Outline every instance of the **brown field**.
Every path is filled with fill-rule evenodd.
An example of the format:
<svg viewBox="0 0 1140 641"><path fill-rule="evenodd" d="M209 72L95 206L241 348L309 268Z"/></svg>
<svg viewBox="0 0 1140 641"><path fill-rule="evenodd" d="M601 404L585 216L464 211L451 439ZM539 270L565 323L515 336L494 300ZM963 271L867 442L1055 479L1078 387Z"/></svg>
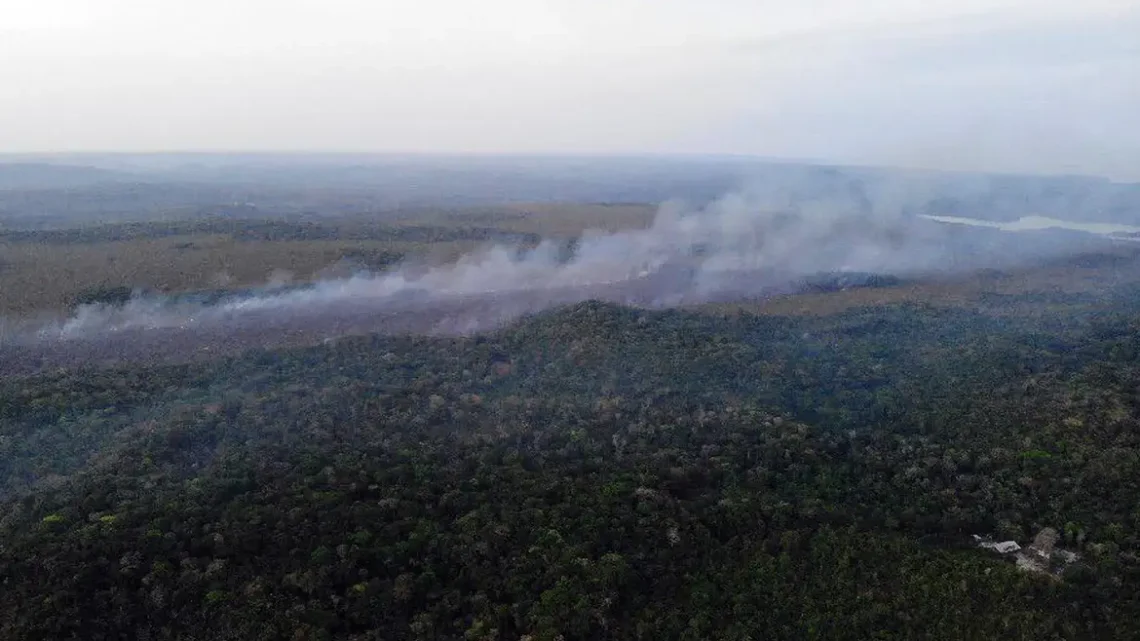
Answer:
<svg viewBox="0 0 1140 641"><path fill-rule="evenodd" d="M927 280L890 287L856 288L842 291L781 295L763 300L699 305L699 309L713 313L749 313L793 316L837 314L850 309L908 303L945 307L966 307L991 314L1036 314L1049 312L1049 303L1035 302L993 304L987 300L995 296L1009 297L1027 294L1097 294L1114 285L1140 282L1140 248L1123 248L1114 252L1120 263L1120 268L1084 266L1077 260L1055 265L1030 267L1002 272L985 271Z"/></svg>
<svg viewBox="0 0 1140 641"><path fill-rule="evenodd" d="M0 244L0 340L7 331L12 341L0 341L0 360L11 375L82 364L209 359L247 349L308 345L342 336L375 333L459 334L492 329L531 313L588 299L654 307L661 294L677 286L669 273L614 283L427 300L415 299L377 306L375 300L344 299L314 307L298 306L283 314L269 308L238 317L161 326L153 331L137 327L93 334L78 340L24 340L47 316L54 317L96 288L139 287L171 292L235 288L291 280L300 282L350 273L361 265L381 269L401 260L444 262L498 237L493 233L512 232L519 243L535 242L536 237L573 237L590 228L625 229L648 225L653 211L650 207L564 206L531 207L518 205L494 211L469 210L378 221L355 219L319 228L289 227L293 223L248 221L231 233L171 235L169 228L147 238L148 228L119 241L120 230L94 229L77 240L71 236L20 236ZM769 289L746 289L751 300L686 306L710 315L755 314L793 316L838 314L853 309L905 303L969 309L986 314L1043 317L1109 308L1112 285L1140 282L1140 247L1124 246L1087 256L1075 256L1030 268L937 276L886 286L780 295ZM618 211L606 226L600 223L609 209ZM312 237L296 240L298 228Z"/></svg>
<svg viewBox="0 0 1140 641"><path fill-rule="evenodd" d="M0 245L0 314L23 314L66 307L81 292L100 287L126 286L169 291L182 291L264 284L276 278L308 280L337 270L337 263L347 257L356 257L358 262L367 263L367 257L382 255L386 252L446 257L460 253L474 244L442 243L430 247L409 243L373 241L238 241L222 236L190 236L72 245L46 245L27 243Z"/></svg>
<svg viewBox="0 0 1140 641"><path fill-rule="evenodd" d="M588 230L616 231L649 227L658 209L656 205L642 204L515 203L493 208L475 208L463 210L439 210L424 212L416 212L414 216L396 214L389 219L392 224L413 225L450 225L487 226L510 232L534 234L555 238L576 237Z"/></svg>
<svg viewBox="0 0 1140 641"><path fill-rule="evenodd" d="M371 218L330 219L321 223L346 231L350 239L274 240L238 238L238 234L147 235L146 229L127 240L67 242L10 241L0 236L0 316L17 317L66 309L82 294L98 288L123 286L172 292L256 286L276 281L298 282L351 273L354 268L383 269L403 257L431 263L448 262L490 241L463 236L472 230L497 230L501 232L558 238L574 237L589 229L612 231L647 227L657 210L655 206L628 204L515 204L488 208L417 210ZM698 305L699 310L715 313L756 313L780 315L827 315L858 307L908 303L988 309L987 297L1032 293L1094 293L1117 281L1132 282L1140 278L1131 266L1123 270L1071 262L1004 272L986 272L887 287L779 296L759 301ZM439 239L379 240L416 227L440 230ZM1117 259L1128 266L1134 264L1138 248L1124 247L1116 250ZM995 313L1009 313L1017 307L1006 304L992 306ZM1043 313L1039 303L1024 312ZM251 228L264 221L250 220Z"/></svg>
<svg viewBox="0 0 1140 641"><path fill-rule="evenodd" d="M123 286L174 292L230 287L248 287L283 279L306 281L324 276L345 275L355 267L380 269L396 255L437 263L452 261L487 241L456 239L433 241L363 240L240 240L228 234L195 234L98 242L49 243L0 241L0 316L18 316L67 308L78 295L96 288ZM356 232L369 229L382 236L384 231L415 226L431 226L462 231L469 228L491 228L507 232L562 238L578 236L587 229L616 230L643 227L651 222L655 208L648 205L513 204L495 208L423 211L385 217L381 222L362 218L329 221L333 225Z"/></svg>

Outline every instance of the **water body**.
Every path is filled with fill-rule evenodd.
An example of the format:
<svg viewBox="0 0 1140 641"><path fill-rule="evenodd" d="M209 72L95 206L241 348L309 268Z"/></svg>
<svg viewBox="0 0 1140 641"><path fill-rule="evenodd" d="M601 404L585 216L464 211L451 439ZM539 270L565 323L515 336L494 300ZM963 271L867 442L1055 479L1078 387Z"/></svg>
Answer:
<svg viewBox="0 0 1140 641"><path fill-rule="evenodd" d="M1140 241L1140 238L1134 238L1129 235L1140 234L1140 226L1109 223L1074 222L1040 216L1026 216L1011 222L1004 222L953 216L921 215L920 217L934 222L992 228L1004 231L1038 231L1052 229L1079 231L1123 240Z"/></svg>

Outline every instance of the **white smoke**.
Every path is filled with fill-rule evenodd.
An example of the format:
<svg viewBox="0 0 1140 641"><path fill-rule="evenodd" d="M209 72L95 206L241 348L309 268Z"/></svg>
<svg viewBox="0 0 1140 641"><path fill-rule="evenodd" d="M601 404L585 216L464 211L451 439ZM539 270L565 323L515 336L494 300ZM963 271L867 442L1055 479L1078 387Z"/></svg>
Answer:
<svg viewBox="0 0 1140 641"><path fill-rule="evenodd" d="M569 252L565 243L549 240L528 249L498 245L473 252L448 265L325 279L305 288L281 288L281 283L211 304L140 296L120 306L84 305L68 319L42 325L35 334L40 340L71 339L129 330L216 328L248 319L318 318L348 308L355 314L422 309L429 330L472 332L554 305L595 297L654 306L709 300L724 295L750 296L822 272L848 271L902 275L943 270L962 261L949 260L954 228L905 214L902 207L910 195L886 190L857 204L844 192L806 197L784 187L778 190L754 190L730 195L698 210L670 202L661 207L650 228L612 233L587 232ZM463 303L494 299L495 304L476 313L455 315ZM446 303L450 317L430 320L431 309ZM970 267L987 266L972 260Z"/></svg>

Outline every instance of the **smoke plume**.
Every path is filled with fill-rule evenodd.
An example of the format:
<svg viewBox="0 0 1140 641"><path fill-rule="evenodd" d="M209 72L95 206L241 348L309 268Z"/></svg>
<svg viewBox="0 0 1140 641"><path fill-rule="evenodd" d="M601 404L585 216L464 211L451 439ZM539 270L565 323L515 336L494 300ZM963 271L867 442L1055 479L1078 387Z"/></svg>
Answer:
<svg viewBox="0 0 1140 641"><path fill-rule="evenodd" d="M428 333L462 333L489 329L525 314L590 298L653 307L760 296L795 290L808 279L840 273L922 276L972 268L1002 266L1075 250L1074 234L1035 236L949 224L914 215L907 206L915 200L914 185L904 192L890 185L853 194L843 189L797 189L784 185L779 189L756 188L729 195L699 209L666 202L648 228L613 233L589 232L570 242L549 239L529 248L501 245L488 246L447 265L424 267L405 266L388 272L364 273L297 286L278 281L263 288L210 301L187 297L136 296L123 305L83 305L69 317L31 327L9 327L0 340L17 343L67 342L129 333L134 337L165 330L216 338L231 332L308 332L324 336L363 331L406 331Z"/></svg>

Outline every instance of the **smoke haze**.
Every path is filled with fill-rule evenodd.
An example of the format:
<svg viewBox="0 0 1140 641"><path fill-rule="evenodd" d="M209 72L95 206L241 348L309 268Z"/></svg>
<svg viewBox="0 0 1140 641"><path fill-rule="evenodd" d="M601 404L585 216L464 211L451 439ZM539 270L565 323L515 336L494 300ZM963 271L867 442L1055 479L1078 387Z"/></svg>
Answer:
<svg viewBox="0 0 1140 641"><path fill-rule="evenodd" d="M0 66L0 98L7 126L0 129L0 148L13 151L308 150L506 153L726 153L961 170L1082 173L1140 180L1139 12L1135 0L930 0L920 3L897 0L779 2L774 0L711 0L698 6L678 0L611 0L606 2L467 0L241 0L103 0L38 0L6 3L0 26L0 58L20 63Z"/></svg>
<svg viewBox="0 0 1140 641"><path fill-rule="evenodd" d="M945 275L983 267L1005 267L1077 251L1105 241L1101 236L1054 230L1014 233L962 224L966 219L934 220L907 214L924 195L919 187L887 184L861 192L858 203L842 190L821 191L814 185L754 186L695 209L673 201L661 206L650 228L613 233L588 232L572 242L546 240L531 248L496 244L465 255L453 264L430 266L409 263L389 272L363 273L296 286L280 278L260 289L205 302L192 296L137 295L124 305L84 304L69 317L30 326L9 323L4 341L17 344L42 344L150 333L160 337L165 333L214 335L234 331L304 331L324 336L371 331L431 333L465 333L493 328L520 316L563 304L595 299L652 307L757 297L796 290L812 279L831 274L855 275L886 274L897 277Z"/></svg>

